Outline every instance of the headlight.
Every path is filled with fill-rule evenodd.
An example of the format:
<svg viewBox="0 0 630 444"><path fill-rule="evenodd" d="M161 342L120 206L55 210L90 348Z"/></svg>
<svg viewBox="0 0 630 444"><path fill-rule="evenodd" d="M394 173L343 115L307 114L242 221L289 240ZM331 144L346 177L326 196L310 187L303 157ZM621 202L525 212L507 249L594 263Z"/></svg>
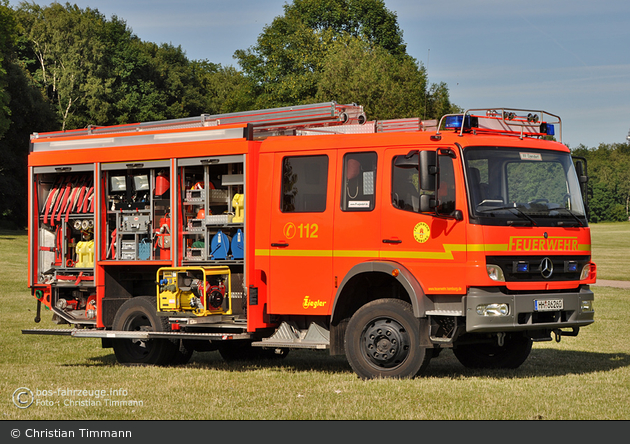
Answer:
<svg viewBox="0 0 630 444"><path fill-rule="evenodd" d="M487 271L488 275L491 279L495 281L504 282L505 280L504 274L503 271L500 266L491 264L487 264Z"/></svg>
<svg viewBox="0 0 630 444"><path fill-rule="evenodd" d="M582 312L590 312L594 311L593 306L593 301L591 300L582 300L580 306L581 313Z"/></svg>
<svg viewBox="0 0 630 444"><path fill-rule="evenodd" d="M584 280L588 278L590 273L590 264L586 264L582 269L581 273L580 280Z"/></svg>
<svg viewBox="0 0 630 444"><path fill-rule="evenodd" d="M478 305L476 309L478 315L483 316L495 317L498 316L509 316L509 308L508 304L504 303L494 303L492 304Z"/></svg>

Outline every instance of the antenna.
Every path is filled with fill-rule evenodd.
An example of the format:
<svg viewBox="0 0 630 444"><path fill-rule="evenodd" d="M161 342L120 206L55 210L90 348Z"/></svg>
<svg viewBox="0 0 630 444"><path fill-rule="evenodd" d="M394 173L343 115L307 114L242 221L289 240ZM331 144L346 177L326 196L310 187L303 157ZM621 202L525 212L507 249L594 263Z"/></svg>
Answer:
<svg viewBox="0 0 630 444"><path fill-rule="evenodd" d="M425 108L424 113L423 120L426 120L427 116L427 104L428 100L429 82L429 77L428 73L429 71L430 53L430 49L428 49L427 65L426 70L427 84L425 90Z"/></svg>

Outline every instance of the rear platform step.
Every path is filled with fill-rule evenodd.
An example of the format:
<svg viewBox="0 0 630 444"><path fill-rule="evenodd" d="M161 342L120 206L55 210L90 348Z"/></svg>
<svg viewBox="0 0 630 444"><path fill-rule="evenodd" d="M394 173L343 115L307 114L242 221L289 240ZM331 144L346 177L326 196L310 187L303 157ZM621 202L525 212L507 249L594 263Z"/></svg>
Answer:
<svg viewBox="0 0 630 444"><path fill-rule="evenodd" d="M120 331L104 330L82 329L32 329L30 330L22 330L22 334L27 334L69 336L77 338L94 338L117 339L180 339L203 340L224 340L251 339L250 333L198 333L176 332L158 332L136 331Z"/></svg>

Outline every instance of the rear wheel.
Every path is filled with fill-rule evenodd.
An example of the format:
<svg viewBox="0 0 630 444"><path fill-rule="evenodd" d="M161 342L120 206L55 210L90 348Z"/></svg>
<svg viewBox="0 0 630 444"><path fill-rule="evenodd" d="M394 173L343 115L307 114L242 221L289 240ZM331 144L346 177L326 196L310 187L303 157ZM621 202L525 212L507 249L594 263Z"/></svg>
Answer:
<svg viewBox="0 0 630 444"><path fill-rule="evenodd" d="M119 363L127 365L168 365L172 362L178 350L177 346L171 341L167 339L114 339L113 346L115 355ZM156 312L156 302L154 297L142 297L133 297L121 305L113 321L112 329L122 331L139 331L162 332L167 330L168 324L167 320L158 316Z"/></svg>
<svg viewBox="0 0 630 444"><path fill-rule="evenodd" d="M411 305L405 301L394 299L381 299L371 302L360 308L351 318L346 329L345 344L346 356L352 368L361 379L386 378L413 378L428 365L432 352L420 346L420 326L419 321L413 314Z"/></svg>
<svg viewBox="0 0 630 444"><path fill-rule="evenodd" d="M190 341L181 340L176 342L176 347L177 349L171 363L174 365L183 365L187 364L190 360L193 354L194 350L193 346L189 343Z"/></svg>
<svg viewBox="0 0 630 444"><path fill-rule="evenodd" d="M503 346L499 346L497 342L491 343L483 343L459 345L453 349L454 354L461 364L468 368L503 369L514 369L519 367L528 357L531 351L532 345L532 340L526 336L520 335L506 335Z"/></svg>

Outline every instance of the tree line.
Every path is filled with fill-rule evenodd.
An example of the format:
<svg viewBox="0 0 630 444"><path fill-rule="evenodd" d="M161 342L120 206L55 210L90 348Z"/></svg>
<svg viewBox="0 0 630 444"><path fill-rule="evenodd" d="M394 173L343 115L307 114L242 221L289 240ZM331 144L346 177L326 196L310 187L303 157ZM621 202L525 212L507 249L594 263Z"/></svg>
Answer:
<svg viewBox="0 0 630 444"><path fill-rule="evenodd" d="M108 19L96 9L78 7L69 3L41 6L26 2L11 8L7 0L0 0L0 199L0 223L25 226L27 216L27 157L31 133L150 121L331 101L362 104L370 120L415 116L430 119L460 110L450 100L446 83L429 83L425 67L408 54L395 13L387 9L383 0L295 0L284 5L284 13L265 26L251 47L234 52L238 68L214 63L209 60L190 60L180 46L141 41L121 17L113 16ZM598 221L621 216L619 208L606 204L605 211L592 213ZM598 209L600 192L610 192L609 182L593 191L593 202Z"/></svg>
<svg viewBox="0 0 630 444"><path fill-rule="evenodd" d="M614 143L612 144L601 144L596 148L591 148L581 145L571 150L573 155L587 159L589 181L588 182L588 206L590 211L589 218L590 222L621 221L630 221L630 143Z"/></svg>

